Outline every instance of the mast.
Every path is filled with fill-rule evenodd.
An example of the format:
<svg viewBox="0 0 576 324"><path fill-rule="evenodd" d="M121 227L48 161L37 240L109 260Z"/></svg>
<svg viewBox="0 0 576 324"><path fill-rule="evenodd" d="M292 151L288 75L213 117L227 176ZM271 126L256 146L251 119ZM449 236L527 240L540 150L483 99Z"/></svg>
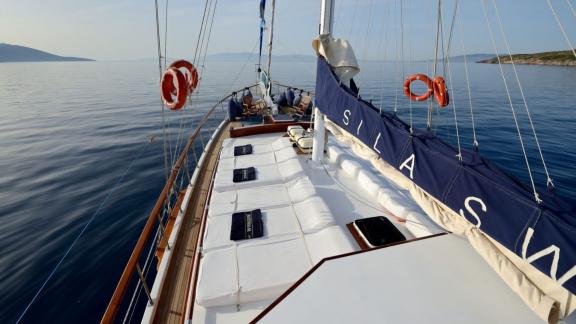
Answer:
<svg viewBox="0 0 576 324"><path fill-rule="evenodd" d="M269 36L268 53L268 70L267 68L268 77L271 83L270 73L271 67L272 48L273 40L274 21L275 13L275 0L272 0L272 14L270 32Z"/></svg>
<svg viewBox="0 0 576 324"><path fill-rule="evenodd" d="M312 161L321 162L323 158L326 134L325 125L325 117L316 106L314 110L315 115L314 120L314 135L313 142ZM321 3L320 26L320 35L330 35L332 31L333 22L334 6L335 0L322 0Z"/></svg>

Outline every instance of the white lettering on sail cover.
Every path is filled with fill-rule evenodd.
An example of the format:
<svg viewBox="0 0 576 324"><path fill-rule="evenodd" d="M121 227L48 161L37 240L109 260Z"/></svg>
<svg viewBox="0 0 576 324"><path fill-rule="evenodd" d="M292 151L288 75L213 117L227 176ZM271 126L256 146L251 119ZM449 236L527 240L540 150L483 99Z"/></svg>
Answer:
<svg viewBox="0 0 576 324"><path fill-rule="evenodd" d="M381 133L378 133L378 135L375 141L373 148L376 152L381 153L377 148L377 145L380 138L381 137Z"/></svg>
<svg viewBox="0 0 576 324"><path fill-rule="evenodd" d="M413 154L400 165L399 170L401 170L404 168L406 168L410 170L410 177L413 181L413 173L415 161L415 155Z"/></svg>
<svg viewBox="0 0 576 324"><path fill-rule="evenodd" d="M480 206L483 212L486 212L487 210L485 203L479 198L472 196L466 198L464 202L466 210L476 219L477 223L473 225L479 228L480 228L481 224L481 221L478 215L470 205L470 201L474 201L481 205ZM465 218L464 211L460 208L459 212L462 217Z"/></svg>
<svg viewBox="0 0 576 324"><path fill-rule="evenodd" d="M534 234L534 229L529 227L527 230L526 235L523 242L522 249L522 258L528 262L531 263L553 252L553 257L550 269L550 277L561 285L562 285L570 279L576 275L576 266L574 266L558 279L557 278L557 272L558 264L560 256L560 249L555 245L551 245L548 247L527 257L527 250L531 240Z"/></svg>
<svg viewBox="0 0 576 324"><path fill-rule="evenodd" d="M360 130L363 124L363 120L360 120L360 122L357 128L357 135L359 135Z"/></svg>
<svg viewBox="0 0 576 324"><path fill-rule="evenodd" d="M349 118L351 114L351 111L347 109L347 110L344 111L343 116L344 114L343 122L345 125L349 125Z"/></svg>

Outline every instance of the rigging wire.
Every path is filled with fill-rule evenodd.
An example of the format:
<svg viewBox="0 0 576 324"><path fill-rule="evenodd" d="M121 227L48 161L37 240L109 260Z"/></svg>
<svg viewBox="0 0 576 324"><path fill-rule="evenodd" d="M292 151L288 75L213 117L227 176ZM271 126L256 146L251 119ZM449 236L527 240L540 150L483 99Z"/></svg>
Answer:
<svg viewBox="0 0 576 324"><path fill-rule="evenodd" d="M560 29L568 45L569 45L570 49L575 57L576 59L576 51L569 38L565 30L563 25L550 1L551 0L547 0L548 5ZM570 2L568 2L572 11L576 17L576 13Z"/></svg>
<svg viewBox="0 0 576 324"><path fill-rule="evenodd" d="M208 0L205 0L204 12L203 15L202 19L198 36L196 46L194 57L192 63L195 64L196 62L197 54L200 44L200 38L203 33L203 29L204 23L206 16L206 12L208 5Z"/></svg>
<svg viewBox="0 0 576 324"><path fill-rule="evenodd" d="M501 76L503 80L508 99L515 124L519 139L525 162L536 202L540 203L541 201L537 192L531 169L527 155L519 125L514 107L507 80L506 80L500 57L497 53L496 55ZM481 0L484 16L489 33L490 37L493 47L494 52L498 53L495 40L491 26L488 18L488 14L486 6L485 0Z"/></svg>
<svg viewBox="0 0 576 324"><path fill-rule="evenodd" d="M458 150L458 157L461 162L462 160L462 156L460 136L457 117L456 108L456 103L454 89L452 79L452 75L450 67L450 55L451 43L453 32L454 27L457 16L458 10L458 0L455 0L451 24L448 36L448 42L446 48L446 53L444 59L446 62L446 66L448 73L450 86L450 92L452 95L452 107L456 134Z"/></svg>
<svg viewBox="0 0 576 324"><path fill-rule="evenodd" d="M168 143L169 141L166 130L166 126L165 107L161 99L160 101L161 109L163 143L164 165L164 171L166 180L168 179L169 175L168 155L169 147ZM158 59L159 75L159 83L162 78L163 73L162 62L161 42L160 35L159 10L158 12L158 0L155 0L155 10L156 28L157 50Z"/></svg>
<svg viewBox="0 0 576 324"><path fill-rule="evenodd" d="M405 71L404 54L404 28L403 7L403 0L400 0L400 18L401 40L400 51L401 61L401 70L402 76L404 79L405 75ZM412 120L412 105L411 100L409 100L410 120L410 131L411 135L413 133Z"/></svg>
<svg viewBox="0 0 576 324"><path fill-rule="evenodd" d="M437 71L438 55L439 46L439 42L441 27L441 8L442 8L441 4L441 0L438 0L437 11L437 21L435 41L435 50L434 54L433 71L431 75L436 76ZM434 100L430 100L429 103L427 119L427 128L429 131L431 127L434 105Z"/></svg>
<svg viewBox="0 0 576 324"><path fill-rule="evenodd" d="M475 124L472 98L471 91L469 74L466 48L464 43L463 30L463 21L461 18L459 21L460 40L461 46L463 53L465 73L467 87L467 91L470 111L471 120L473 136L473 145L474 149L477 149L479 145L477 138Z"/></svg>
<svg viewBox="0 0 576 324"><path fill-rule="evenodd" d="M167 65L167 61L166 63L167 57L167 52L168 24L168 10L169 0L166 0L165 5L165 21L164 40L164 67L168 66Z"/></svg>
<svg viewBox="0 0 576 324"><path fill-rule="evenodd" d="M573 15L576 17L576 11L570 0L566 0L567 3L571 10Z"/></svg>
<svg viewBox="0 0 576 324"><path fill-rule="evenodd" d="M43 290L53 277L71 251L86 231L95 218L99 215L102 209L118 188L135 163L137 161L141 158L150 145L150 143L146 143L135 158L130 163L120 176L115 184L111 189L95 211L69 246L68 248L51 271L48 276L36 292L33 297L19 316L15 323L20 323L30 308L37 300Z"/></svg>
<svg viewBox="0 0 576 324"><path fill-rule="evenodd" d="M495 0L492 0L501 33L506 46L513 70L520 92L523 103L530 125L535 141L540 157L547 179L547 187L551 190L554 186L552 179L550 176L542 151L540 144L531 115L525 96L522 85L519 78L513 58L511 52L511 48L504 30L500 15L499 10L496 4Z"/></svg>
<svg viewBox="0 0 576 324"><path fill-rule="evenodd" d="M397 114L398 100L398 88L402 82L402 77L398 68L398 61L401 59L399 54L400 50L399 50L397 33L395 33L396 37L394 37L395 47L396 61L394 65L396 82L397 86L393 88L395 89L394 97L394 110L393 110L395 115ZM398 11L397 10L397 1L394 1L394 12ZM396 19L396 15L394 15L394 25L397 29Z"/></svg>

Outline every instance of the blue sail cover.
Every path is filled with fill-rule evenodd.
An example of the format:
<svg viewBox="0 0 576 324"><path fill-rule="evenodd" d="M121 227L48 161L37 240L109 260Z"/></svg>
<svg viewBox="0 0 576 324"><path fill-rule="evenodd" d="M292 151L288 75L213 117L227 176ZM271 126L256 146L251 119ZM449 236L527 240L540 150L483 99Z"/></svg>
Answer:
<svg viewBox="0 0 576 324"><path fill-rule="evenodd" d="M338 80L324 59L319 58L317 66L316 95L316 105L327 117L378 153L381 158L401 172L429 194L478 227L484 232L572 292L576 294L576 209L552 193L539 193L543 201L540 205L535 202L531 189L505 173L474 151L462 151L463 159L459 161L456 149L429 132L416 130L410 135L409 126L393 114L385 113L381 115L376 107L361 99Z"/></svg>
<svg viewBox="0 0 576 324"><path fill-rule="evenodd" d="M259 61L258 63L260 68L261 55L262 55L263 32L265 28L265 18L264 20L265 14L265 8L266 0L261 0L260 3L260 15L259 26L260 30L259 41Z"/></svg>

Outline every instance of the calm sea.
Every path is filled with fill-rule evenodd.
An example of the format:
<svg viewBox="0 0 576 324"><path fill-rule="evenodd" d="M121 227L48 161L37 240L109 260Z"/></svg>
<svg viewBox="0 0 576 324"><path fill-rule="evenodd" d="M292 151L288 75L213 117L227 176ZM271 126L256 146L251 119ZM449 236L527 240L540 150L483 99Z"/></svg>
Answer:
<svg viewBox="0 0 576 324"><path fill-rule="evenodd" d="M158 76L157 64L152 61L127 61L123 62L0 63L0 323L10 323L15 321L86 223L93 215L133 160L140 156L45 288L22 322L86 323L98 322L148 214L164 183L162 135L162 117L157 84ZM559 195L576 203L576 110L576 68L532 66L518 66L518 71L548 165ZM472 98L480 151L507 171L523 180L529 181L502 79L496 65L472 64L470 68ZM189 132L208 106L232 90L255 81L254 63L213 61L206 64L204 77L194 109L164 114L174 144L181 122ZM363 98L369 99L386 111L393 111L396 102L399 115L409 121L410 104L401 93L400 64L367 62L362 65L363 71L357 79ZM472 143L472 131L463 65L454 63L451 95L456 108L462 145L469 149ZM307 89L314 89L315 62L274 62L272 72L273 79ZM527 148L538 185L544 188L545 178L510 66L505 69ZM447 108L433 118L438 135L456 144L453 110ZM425 105L412 103L414 127L424 127ZM405 74L431 71L430 64L405 65ZM156 140L149 145L151 135Z"/></svg>

